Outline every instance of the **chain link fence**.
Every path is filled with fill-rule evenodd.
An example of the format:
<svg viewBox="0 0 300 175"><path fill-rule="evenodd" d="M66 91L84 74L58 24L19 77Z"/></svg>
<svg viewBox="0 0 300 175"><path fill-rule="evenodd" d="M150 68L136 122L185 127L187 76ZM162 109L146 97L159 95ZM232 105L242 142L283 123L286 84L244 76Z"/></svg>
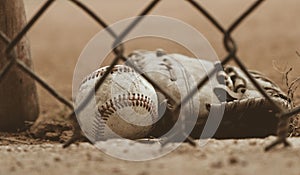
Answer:
<svg viewBox="0 0 300 175"><path fill-rule="evenodd" d="M248 77L261 94L268 100L275 110L277 110L279 119L277 131L278 138L264 149L268 150L279 144L290 145L286 139L288 130L287 125L290 117L299 113L300 113L300 106L287 111L283 109L273 101L265 91L251 75L237 54L237 45L235 41L232 37L232 34L250 14L262 4L265 0L257 0L226 29L199 3L194 0L186 0L186 3L191 5L209 20L223 35L223 44L228 54L225 58L222 59L221 64L223 65L227 64L231 60L235 62ZM7 46L4 52L9 61L8 61L0 71L0 81L14 64L16 66L27 74L59 101L73 111L70 115L75 122L75 113L79 112L84 109L93 96L93 91L91 91L82 103L74 110L72 102L60 94L45 81L41 78L20 60L15 57L14 49L21 40L32 27L51 6L56 0L47 0L37 12L16 36L15 38L8 38L6 34L0 31L0 37L7 45ZM99 80L96 84L95 90L99 89L99 88L114 66L120 61L127 61L124 55L124 46L121 41L143 20L143 18L147 15L157 6L161 0L153 0L137 15L141 17L136 19L118 36L113 30L109 28L107 23L86 6L85 4L78 0L69 0L81 9L101 26L107 29L107 32L113 37L115 41L112 45L112 48L115 56L106 72ZM209 77L215 74L217 70L217 67L209 72L207 76L203 77L202 81L198 82L197 87L190 92L174 110L174 112L187 102L209 79ZM74 142L78 138L78 134L80 131L79 125L77 123L74 128L73 137L64 145L67 146ZM162 89L152 80L148 76L143 75L145 79L149 81L152 85L170 99L172 99L168 93ZM140 72L132 63L131 67L137 71Z"/></svg>

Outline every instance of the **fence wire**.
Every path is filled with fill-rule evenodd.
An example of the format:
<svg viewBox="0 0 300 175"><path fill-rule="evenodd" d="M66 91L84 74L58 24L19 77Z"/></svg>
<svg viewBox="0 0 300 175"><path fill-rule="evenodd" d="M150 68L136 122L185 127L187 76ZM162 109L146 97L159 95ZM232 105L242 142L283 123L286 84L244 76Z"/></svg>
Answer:
<svg viewBox="0 0 300 175"><path fill-rule="evenodd" d="M265 148L265 150L269 150L279 144L289 145L286 137L288 131L287 124L290 117L299 113L300 113L300 106L294 108L290 110L285 110L272 100L270 96L265 91L251 75L241 60L237 55L237 45L231 35L234 30L251 14L265 1L263 0L257 0L226 29L198 2L194 0L185 0L188 3L203 15L223 34L223 44L228 54L221 62L222 66L226 64L231 60L235 62L247 76L260 93L267 99L274 109L278 111L277 116L279 119L277 131L278 136L276 140ZM8 38L6 34L0 31L0 38L7 46L4 52L9 61L5 63L3 67L0 71L0 82L12 66L15 65L27 74L59 101L72 110L70 116L75 122L75 113L82 111L93 97L94 90L90 92L81 104L74 110L72 102L58 92L39 76L28 67L24 62L17 58L14 48L32 27L51 6L56 0L47 0L37 12L13 39ZM147 15L157 6L161 0L153 0L137 15L141 18L136 18L119 36L110 28L109 28L107 23L83 3L78 0L68 0L82 10L108 32L115 40L112 44L112 47L115 57L104 75L96 82L95 90L97 91L114 66L120 61L128 61L124 55L124 46L121 41L143 20L143 18ZM187 96L177 105L173 112L175 113L181 106L186 104L189 100L208 81L210 76L214 75L217 70L217 66L207 74ZM142 75L157 89L163 93L167 97L176 104L175 100L173 100L171 96L152 80L148 76ZM78 137L77 135L80 129L77 123L74 131L73 136L65 145L66 146L70 145ZM131 67L140 73L141 71L131 63ZM187 135L184 133L176 133L181 134ZM194 143L191 139L190 143Z"/></svg>

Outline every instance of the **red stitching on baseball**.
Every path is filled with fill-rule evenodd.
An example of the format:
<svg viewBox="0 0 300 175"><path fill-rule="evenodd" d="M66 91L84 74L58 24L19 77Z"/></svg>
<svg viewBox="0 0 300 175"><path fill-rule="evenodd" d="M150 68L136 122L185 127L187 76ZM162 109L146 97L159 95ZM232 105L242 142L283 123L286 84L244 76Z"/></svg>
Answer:
<svg viewBox="0 0 300 175"><path fill-rule="evenodd" d="M130 94L123 94L123 98L118 100L113 100L111 99L105 103L105 104L100 107L98 107L98 110L100 114L108 113L113 113L117 111L117 109L126 108L124 107L131 106L140 106L144 108L153 115L155 107L152 100L149 97L138 94L132 94L128 93ZM121 96L120 94L119 97ZM126 104L128 105L125 105Z"/></svg>
<svg viewBox="0 0 300 175"><path fill-rule="evenodd" d="M101 77L104 75L108 68L109 67L103 67L105 68L101 68L87 76L88 77L84 78L81 84L81 85L85 83L89 80L96 78ZM135 71L129 67L126 67L122 65L115 65L112 69L110 73L111 74L115 73L116 72L125 72L134 73Z"/></svg>
<svg viewBox="0 0 300 175"><path fill-rule="evenodd" d="M93 122L92 133L97 142L97 140L103 140L103 137L105 133L105 129L107 121L113 113L114 113L118 110L126 107L137 106L143 107L145 109L150 113L152 121L154 122L155 120L155 113L156 107L152 100L148 97L143 95L143 94L134 93L130 93L128 94L124 94L109 100L103 105L99 107L98 108L98 112ZM107 67L98 70L94 72L88 76L82 81L81 85L92 79L98 78L103 76L107 70L109 68ZM111 74L115 73L116 72L125 72L134 73L135 71L129 67L126 67L122 65L115 65L112 69L110 73Z"/></svg>
<svg viewBox="0 0 300 175"><path fill-rule="evenodd" d="M155 120L155 110L156 108L153 102L149 97L134 93L132 94L128 93L130 94L122 94L123 98L119 98L121 97L121 95L117 96L119 97L117 101L115 97L113 101L112 98L103 105L97 108L99 113L95 118L96 118L93 123L93 131L95 136L100 139L103 138L105 132L104 132L107 121L113 113L114 113L118 110L124 108L128 106L139 106L144 108L150 113L153 123Z"/></svg>

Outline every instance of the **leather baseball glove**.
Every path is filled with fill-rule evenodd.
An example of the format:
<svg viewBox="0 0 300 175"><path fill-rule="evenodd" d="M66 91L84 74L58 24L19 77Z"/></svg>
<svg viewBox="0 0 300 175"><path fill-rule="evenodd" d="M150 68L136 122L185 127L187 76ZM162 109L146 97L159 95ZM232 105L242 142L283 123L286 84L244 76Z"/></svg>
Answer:
<svg viewBox="0 0 300 175"><path fill-rule="evenodd" d="M160 121L155 124L156 126L151 135L157 137L161 136L170 131L175 126L177 121L183 118L183 122L186 127L190 129L188 133L194 138L204 137L229 138L264 137L270 135L276 134L278 119L275 111L270 103L261 95L243 72L239 68L232 66L222 66L206 60L192 58L178 54L167 54L161 49L156 51L135 51L128 56L128 60L139 68L141 71L155 82L175 100L175 102L167 98L159 91L157 91L159 102ZM291 109L291 100L274 82L259 72L254 71L250 71L250 73L273 100L284 108ZM207 75L216 65L219 69L199 91L191 99L187 104L181 107L180 113L175 114L171 112L174 107Z"/></svg>

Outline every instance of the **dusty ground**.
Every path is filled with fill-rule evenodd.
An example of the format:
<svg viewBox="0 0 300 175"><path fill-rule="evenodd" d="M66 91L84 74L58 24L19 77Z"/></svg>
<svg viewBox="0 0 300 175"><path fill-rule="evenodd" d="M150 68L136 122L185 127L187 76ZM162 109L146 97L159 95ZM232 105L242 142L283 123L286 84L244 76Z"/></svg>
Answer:
<svg viewBox="0 0 300 175"><path fill-rule="evenodd" d="M299 175L300 147L300 143L299 139L291 139L294 145L294 148L273 150L267 153L263 152L262 147L266 145L275 138L271 137L263 140L259 139L241 140L226 140L224 141L210 140L207 146L200 148L194 148L184 144L170 154L158 159L141 162L133 162L116 159L106 155L87 143L82 143L78 145L73 145L67 149L62 149L62 144L50 144L48 143L36 145L20 145L0 146L0 156L4 158L0 160L1 167L0 174L29 174L36 175L41 174L45 175L60 174L99 174L142 175L159 174L163 175L174 174L204 174L235 175L241 174L245 175L260 174L268 174L277 175L282 174Z"/></svg>
<svg viewBox="0 0 300 175"><path fill-rule="evenodd" d="M106 155L86 143L82 143L78 146L74 145L64 150L58 142L65 139L50 134L51 138L58 141L54 142L30 139L25 136L9 136L1 133L2 138L10 138L0 142L0 174L53 174L57 173L82 174L137 174L141 175L156 174L256 174L300 174L300 138L292 138L293 147L288 149L278 149L267 153L263 152L263 147L276 138L241 140L210 140L208 145L202 148L193 148L185 144L168 155L155 160L142 162L131 162L119 160ZM274 0L267 1L240 26L233 35L239 47L238 54L247 66L252 69L256 69L264 73L273 79L285 90L281 74L272 67L272 60L278 60L279 64L292 66L294 71L290 74L292 79L300 75L300 59L295 52L300 50L300 23L298 22L300 1L296 0ZM77 8L67 1L57 1L29 33L32 50L32 55L36 72L40 75L65 96L71 99L72 83L73 72L77 59L85 45L93 36L102 29ZM177 0L165 0L151 14L169 16L183 20L198 29L212 44L220 58L226 56L222 43L222 36L211 24L186 2ZM85 3L110 24L125 18L134 16L148 3L145 1L121 1L89 0ZM227 1L212 0L202 2L221 22L225 26L229 26L234 19L250 5L252 1L227 0ZM41 119L52 117L58 117L63 120L67 113L66 108L60 104L44 90L39 88L41 111ZM169 51L185 53L182 47L167 42L161 43L150 42L149 40L138 40L126 44L126 52L136 49L155 49L159 47ZM44 1L34 0L25 0L28 19ZM25 143L11 144L16 143L14 139L27 141ZM298 91L296 100L300 100ZM31 141L32 145L25 145Z"/></svg>

